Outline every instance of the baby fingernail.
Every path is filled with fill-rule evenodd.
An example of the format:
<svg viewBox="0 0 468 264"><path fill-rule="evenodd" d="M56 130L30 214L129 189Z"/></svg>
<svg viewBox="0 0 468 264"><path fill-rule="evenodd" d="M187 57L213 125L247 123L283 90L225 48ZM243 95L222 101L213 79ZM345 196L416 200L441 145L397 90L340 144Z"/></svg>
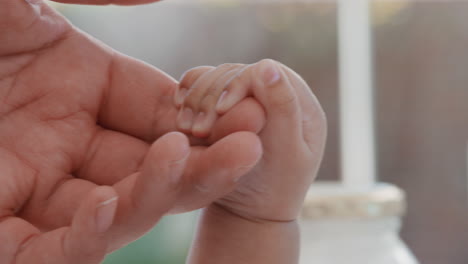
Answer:
<svg viewBox="0 0 468 264"><path fill-rule="evenodd" d="M193 119L194 115L192 109L185 107L182 111L179 121L179 128L185 130L190 130L192 127Z"/></svg>
<svg viewBox="0 0 468 264"><path fill-rule="evenodd" d="M217 103L216 108L216 109L220 110L222 109L226 109L226 107L228 104L228 99L229 99L227 95L228 95L228 91L224 91L221 95Z"/></svg>
<svg viewBox="0 0 468 264"><path fill-rule="evenodd" d="M175 102L177 106L182 105L188 92L188 89L184 88L182 88L178 90L175 96Z"/></svg>
<svg viewBox="0 0 468 264"><path fill-rule="evenodd" d="M275 65L271 64L264 70L263 77L264 83L269 86L276 85L274 84L278 83L281 78L281 74L278 67Z"/></svg>
<svg viewBox="0 0 468 264"><path fill-rule="evenodd" d="M204 112L200 112L197 116L196 118L192 129L195 131L202 131L204 128L207 117L205 113Z"/></svg>
<svg viewBox="0 0 468 264"><path fill-rule="evenodd" d="M112 225L115 214L117 207L117 203L118 197L114 197L112 198L107 200L101 203L97 206L97 209L95 218L97 230L99 233L103 233L107 231L110 227Z"/></svg>

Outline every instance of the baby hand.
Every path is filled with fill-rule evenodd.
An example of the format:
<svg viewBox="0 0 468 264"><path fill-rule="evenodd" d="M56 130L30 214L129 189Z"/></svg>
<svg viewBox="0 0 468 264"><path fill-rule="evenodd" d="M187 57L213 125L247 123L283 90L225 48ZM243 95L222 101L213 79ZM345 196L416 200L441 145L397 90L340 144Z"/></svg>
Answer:
<svg viewBox="0 0 468 264"><path fill-rule="evenodd" d="M221 90L222 84L228 81L241 71L247 65L239 64L224 64L217 67L203 66L192 69L186 72L182 78L179 89L175 96L175 103L180 109L177 122L178 129L181 131L199 138L203 138L206 142L212 142L220 139L224 132L250 131L257 133L264 127L264 111L257 101L252 99L246 100L238 107L232 109L228 115L234 118L221 118L215 110L215 106L223 90ZM245 114L250 114L246 118Z"/></svg>
<svg viewBox="0 0 468 264"><path fill-rule="evenodd" d="M254 220L283 221L296 220L305 194L316 175L322 158L326 135L326 121L322 108L306 83L295 73L287 67L271 60L264 60L258 63L250 65L223 65L200 74L193 74L189 71L182 80L183 87L189 87L188 89L179 91L181 96L175 99L181 107L178 123L179 129L199 137L209 136L219 117L230 112L233 107L248 97L254 97L265 109L267 120L266 125L259 133L264 149L264 156L254 169L242 178L234 192L213 204L240 216Z"/></svg>

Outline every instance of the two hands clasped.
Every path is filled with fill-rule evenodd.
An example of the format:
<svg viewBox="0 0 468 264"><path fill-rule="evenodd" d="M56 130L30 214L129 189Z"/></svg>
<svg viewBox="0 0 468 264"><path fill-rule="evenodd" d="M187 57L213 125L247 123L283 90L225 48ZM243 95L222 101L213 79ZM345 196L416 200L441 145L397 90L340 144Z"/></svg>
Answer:
<svg viewBox="0 0 468 264"><path fill-rule="evenodd" d="M118 53L75 28L40 0L1 0L0 8L0 264L98 264L109 253L135 240L151 229L165 214L185 212L204 208L188 261L193 264L204 263L297 263L299 243L297 219L303 199L316 174L322 158L326 134L326 120L320 105L308 86L295 72L278 62L265 60L250 65L224 64L217 67L197 67L185 73L180 83L153 67ZM151 0L120 0L113 4L141 4ZM79 3L108 4L107 0L84 0Z"/></svg>

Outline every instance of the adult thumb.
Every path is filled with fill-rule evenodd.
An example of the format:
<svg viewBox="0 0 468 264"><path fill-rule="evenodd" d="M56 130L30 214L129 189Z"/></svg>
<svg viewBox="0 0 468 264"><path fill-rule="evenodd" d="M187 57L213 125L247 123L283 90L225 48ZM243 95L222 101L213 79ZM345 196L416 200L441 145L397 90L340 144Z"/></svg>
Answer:
<svg viewBox="0 0 468 264"><path fill-rule="evenodd" d="M117 249L130 242L135 240L148 231L173 207L180 193L184 181L183 177L186 164L191 152L188 139L184 134L173 132L165 135L158 139L150 148L147 155L142 163L140 171L122 180L114 185L119 195L119 206L114 227L111 229L112 245L111 250Z"/></svg>
<svg viewBox="0 0 468 264"><path fill-rule="evenodd" d="M109 187L97 187L89 193L83 201L77 211L73 219L71 226L61 228L35 236L31 233L32 239L21 248L16 256L14 263L23 264L29 263L44 264L98 264L103 260L107 252L108 242L105 234L113 223L118 201L117 194L113 188Z"/></svg>

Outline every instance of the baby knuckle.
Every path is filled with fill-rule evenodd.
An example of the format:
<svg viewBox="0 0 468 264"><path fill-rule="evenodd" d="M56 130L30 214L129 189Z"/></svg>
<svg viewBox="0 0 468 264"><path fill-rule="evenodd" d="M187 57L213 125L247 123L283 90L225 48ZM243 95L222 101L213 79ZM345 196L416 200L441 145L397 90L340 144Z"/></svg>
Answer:
<svg viewBox="0 0 468 264"><path fill-rule="evenodd" d="M264 59L260 61L256 64L256 69L259 70L265 69L267 67L275 66L279 66L279 62L276 61L272 59Z"/></svg>
<svg viewBox="0 0 468 264"><path fill-rule="evenodd" d="M231 72L229 70L229 72L217 80L215 82L209 90L208 92L211 93L221 93L219 92L225 90L227 85L235 76L236 75Z"/></svg>
<svg viewBox="0 0 468 264"><path fill-rule="evenodd" d="M181 78L181 85L188 88L189 87L200 77L205 73L210 71L214 69L214 67L210 66L198 66L200 67L196 67L189 70L184 73L183 74Z"/></svg>
<svg viewBox="0 0 468 264"><path fill-rule="evenodd" d="M224 63L219 65L218 64L217 68L222 69L230 69L238 67L240 67L244 64L232 63Z"/></svg>
<svg viewBox="0 0 468 264"><path fill-rule="evenodd" d="M185 99L184 104L182 104L186 107L189 107L193 109L197 107L198 106L199 98L197 96L191 95L189 94Z"/></svg>
<svg viewBox="0 0 468 264"><path fill-rule="evenodd" d="M275 109L278 112L286 114L292 114L296 112L297 110L297 101L296 97L292 94L284 93L280 93L276 94L270 94L270 100L271 104Z"/></svg>
<svg viewBox="0 0 468 264"><path fill-rule="evenodd" d="M200 105L200 109L204 110L208 110L213 109L218 100L218 98L215 94L210 92L211 93L206 94L204 98L201 100Z"/></svg>
<svg viewBox="0 0 468 264"><path fill-rule="evenodd" d="M280 62L278 62L275 60L268 58L264 59L263 59L259 61L259 64L266 64L270 65L272 64L276 65Z"/></svg>
<svg viewBox="0 0 468 264"><path fill-rule="evenodd" d="M247 86L250 82L249 75L244 73L246 72L244 71L243 71L233 77L227 82L225 86L225 90L232 90L240 88L238 87L243 87Z"/></svg>

